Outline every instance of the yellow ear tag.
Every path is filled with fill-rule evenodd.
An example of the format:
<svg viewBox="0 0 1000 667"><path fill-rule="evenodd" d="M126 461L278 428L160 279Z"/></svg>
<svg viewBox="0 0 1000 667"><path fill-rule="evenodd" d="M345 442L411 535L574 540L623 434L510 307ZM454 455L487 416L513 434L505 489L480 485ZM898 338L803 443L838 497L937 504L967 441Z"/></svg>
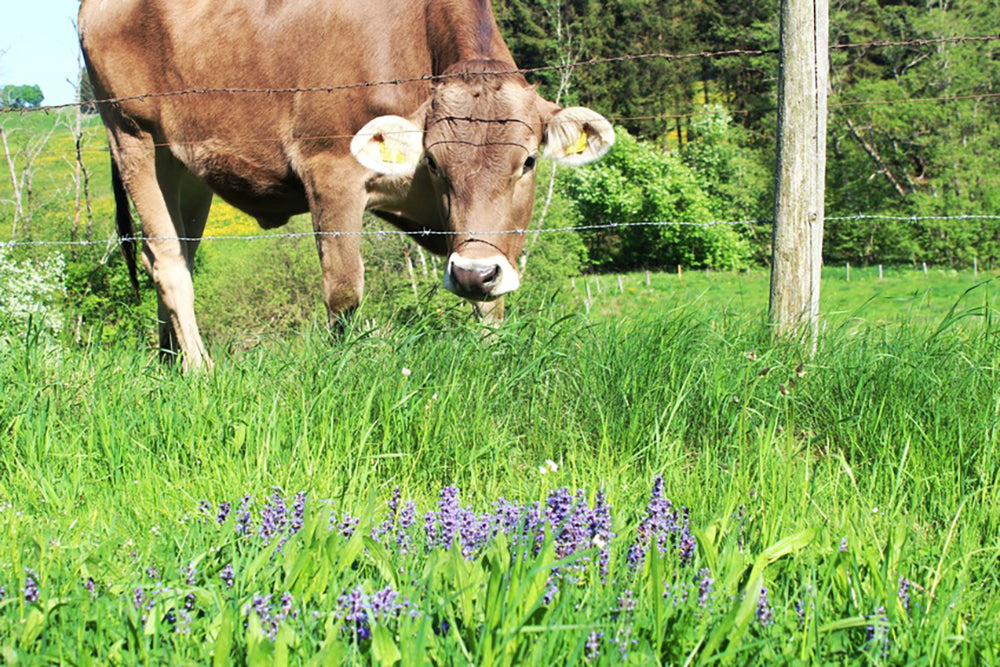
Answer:
<svg viewBox="0 0 1000 667"><path fill-rule="evenodd" d="M586 132L581 132L581 133L577 142L574 146L567 151L567 155L581 154L587 149L588 143L588 137Z"/></svg>
<svg viewBox="0 0 1000 667"><path fill-rule="evenodd" d="M381 160L386 163L398 164L404 162L405 158L404 153L391 150L385 141L381 141L379 144Z"/></svg>

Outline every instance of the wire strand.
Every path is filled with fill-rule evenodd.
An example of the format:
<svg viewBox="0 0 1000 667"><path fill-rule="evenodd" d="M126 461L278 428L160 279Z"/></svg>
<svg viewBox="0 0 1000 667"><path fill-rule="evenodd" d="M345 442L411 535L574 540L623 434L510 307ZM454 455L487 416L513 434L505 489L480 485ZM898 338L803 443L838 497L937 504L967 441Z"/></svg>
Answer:
<svg viewBox="0 0 1000 667"><path fill-rule="evenodd" d="M140 236L117 238L66 240L35 240L0 242L0 248L27 247L53 247L111 246L123 242L192 242L251 241L329 237L416 237L465 235L478 236L525 235L539 235L589 231L605 231L644 227L655 228L672 226L681 227L709 228L720 226L764 226L772 224L771 219L747 219L745 220L696 222L688 221L647 221L617 222L535 229L496 230L488 231L423 230L415 232L396 230L322 231L227 235L213 235L198 237L166 236L162 237L148 237ZM922 216L918 215L904 216L859 213L854 215L826 216L826 221L874 220L919 222L942 221L1000 220L1000 215L972 214Z"/></svg>
<svg viewBox="0 0 1000 667"><path fill-rule="evenodd" d="M428 75L322 86L264 88L244 87L197 87L171 91L148 92L89 101L34 107L27 109L0 106L0 114L15 113L47 112L80 106L89 106L97 104L119 104L125 102L186 95L227 94L268 94L328 93L380 86L419 83L432 83L452 78L469 76L463 73ZM740 56L758 57L777 54L778 48L761 48L757 49L731 49L683 53L653 52L601 57L561 64L492 72L487 75L527 74L567 70L613 63L654 59L669 61L692 59L710 59ZM1000 40L1000 35L925 38L895 41L878 40L855 43L842 43L829 45L830 51L942 44L979 43Z"/></svg>

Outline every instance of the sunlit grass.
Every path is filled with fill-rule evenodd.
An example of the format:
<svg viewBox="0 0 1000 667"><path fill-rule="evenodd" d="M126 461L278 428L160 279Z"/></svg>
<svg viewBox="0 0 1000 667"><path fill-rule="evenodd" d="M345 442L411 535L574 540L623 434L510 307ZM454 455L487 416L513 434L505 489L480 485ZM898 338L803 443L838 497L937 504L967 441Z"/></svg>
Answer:
<svg viewBox="0 0 1000 667"><path fill-rule="evenodd" d="M8 595L0 608L0 638L14 655L139 660L273 660L284 654L330 660L466 663L581 662L595 634L599 661L677 662L727 657L742 662L901 662L923 656L938 661L988 662L997 649L1000 433L996 320L960 316L983 302L977 291L932 326L861 324L828 327L812 360L794 345L770 343L759 313L695 296L660 315L632 311L623 321L578 311L563 316L540 313L523 303L502 330L490 336L450 312L355 329L336 341L319 329L218 358L214 375L183 377L131 342L86 350L52 348L31 339L3 355L0 427L8 444L0 455L1 584ZM581 490L591 507L601 490L611 508L610 575L604 580L593 570L546 601L550 572L568 565L544 544L513 558L509 540L496 538L468 559L459 550L423 547L423 519L449 484L461 488L461 504L477 514L491 512L500 496L521 504L547 501L554 489ZM687 507L696 544L690 564L681 563L675 546L636 569L627 565L657 474L675 508ZM258 513L272 496L307 493L306 527L290 536L278 556L254 534L237 540L233 516L245 493ZM420 613L387 621L368 639L353 636L337 599L359 587L368 596L390 586ZM371 539L395 487L416 504L412 551L405 554ZM252 609L255 596L272 595L267 618L274 619L287 591L299 615L282 617L271 640L264 617ZM351 538L326 528L330 509L361 519ZM25 601L26 567L37 575L39 602ZM697 603L705 576L713 580L710 606ZM234 514L217 526L215 516L223 500ZM230 561L236 573L232 589L219 575ZM96 582L97 599L84 588L88 577ZM600 542L579 555L595 559Z"/></svg>

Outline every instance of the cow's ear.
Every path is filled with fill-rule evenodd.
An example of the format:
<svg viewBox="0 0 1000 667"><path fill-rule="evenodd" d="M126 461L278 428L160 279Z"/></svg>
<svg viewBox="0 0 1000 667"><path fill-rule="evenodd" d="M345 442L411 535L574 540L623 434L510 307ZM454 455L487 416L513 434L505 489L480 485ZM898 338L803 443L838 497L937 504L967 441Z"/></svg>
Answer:
<svg viewBox="0 0 1000 667"><path fill-rule="evenodd" d="M551 116L546 124L545 139L546 146L544 156L558 163L573 166L581 165L599 159L613 146L615 139L614 129L608 120L593 110L583 107L568 107L558 111Z"/></svg>
<svg viewBox="0 0 1000 667"><path fill-rule="evenodd" d="M379 174L397 176L404 176L412 174L419 163L423 152L423 130L409 120L399 116L387 115L378 117L370 121L356 133L351 142L350 149L353 156L365 167Z"/></svg>

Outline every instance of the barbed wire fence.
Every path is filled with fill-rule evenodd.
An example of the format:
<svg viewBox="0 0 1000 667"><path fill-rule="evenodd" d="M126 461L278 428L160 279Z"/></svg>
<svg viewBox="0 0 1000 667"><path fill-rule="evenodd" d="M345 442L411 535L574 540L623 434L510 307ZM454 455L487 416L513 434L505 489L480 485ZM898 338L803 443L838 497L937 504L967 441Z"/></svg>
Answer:
<svg viewBox="0 0 1000 667"><path fill-rule="evenodd" d="M201 96L215 94L238 95L266 95L328 93L376 87L436 83L461 74L424 76L319 86L262 88L228 87L201 87L155 92L29 108L0 107L0 118L14 114L54 113L67 109L89 107L102 104L117 105L128 102L183 96ZM467 234L467 231L428 230L413 232L390 229L364 229L357 231L323 231L210 235L194 238L177 237L93 238L53 240L29 239L0 242L0 248L33 247L71 247L104 246L110 249L122 242L141 241L195 241L208 242L311 238L319 236L410 237ZM778 48L761 49L733 49L684 53L653 52L587 59L559 65L513 69L499 74L532 74L623 62L653 60L674 61L739 57L762 57L778 55ZM702 222L671 220L608 221L595 224L475 233L480 235L513 234L533 236L591 231L619 231L634 228L655 228L672 226L705 228L722 226L749 227L772 224L770 219L757 218L750 220L725 220ZM830 51L843 51L1000 41L1000 35L975 35L902 40L884 40L830 44ZM1000 93L986 92L962 95L947 95L910 98L832 101L830 107L874 106L998 99ZM825 216L828 221L863 221L868 220L926 222L999 220L1000 216L969 214L925 216L898 216L857 213L852 215ZM641 120L671 120L694 117L700 112L691 113L620 116L609 115L607 119L617 122ZM74 150L78 159L81 154L93 152L108 153L108 146L84 147L78 141ZM727 110L730 114L764 113L774 111L777 107ZM353 135L325 134L298 138L321 140L348 139ZM71 151L36 150L34 155L65 155ZM242 141L274 142L279 140L269 137ZM510 120L493 120L464 118L469 121L506 122ZM195 144L216 139L181 141L185 144Z"/></svg>

